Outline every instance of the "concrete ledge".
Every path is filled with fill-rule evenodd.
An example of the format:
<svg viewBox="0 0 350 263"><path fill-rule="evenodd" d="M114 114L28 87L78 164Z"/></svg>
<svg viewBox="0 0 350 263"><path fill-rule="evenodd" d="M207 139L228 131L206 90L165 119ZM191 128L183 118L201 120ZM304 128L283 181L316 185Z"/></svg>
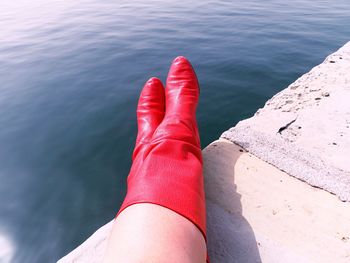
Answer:
<svg viewBox="0 0 350 263"><path fill-rule="evenodd" d="M332 262L350 262L350 227L350 203L341 202L337 197L323 190L315 188L294 178L256 157L230 141L220 139L207 147L203 152L205 167L206 190L208 214L208 244L209 254L213 263L252 262L283 263L308 262L321 263Z"/></svg>
<svg viewBox="0 0 350 263"><path fill-rule="evenodd" d="M253 117L242 121L228 131L223 133L222 137L234 142L260 158L286 172L314 186L319 187L337 195L342 201L350 201L350 164L349 160L350 150L350 42L336 52L327 57L323 63L315 67L268 101Z"/></svg>
<svg viewBox="0 0 350 263"><path fill-rule="evenodd" d="M93 263L98 263L102 262L107 246L108 239L113 225L113 220L108 223L100 228L94 233L82 244L67 255L59 260L57 263L82 263L86 262Z"/></svg>
<svg viewBox="0 0 350 263"><path fill-rule="evenodd" d="M294 178L256 157L228 140L221 139L214 142L203 150L204 166L204 174L206 182L208 245L209 254L212 263L252 263L256 262L277 263L307 263L350 262L350 203L341 202L333 195L320 189L314 188ZM96 232L80 246L57 262L64 263L82 262L101 263L106 246L111 228L112 221Z"/></svg>

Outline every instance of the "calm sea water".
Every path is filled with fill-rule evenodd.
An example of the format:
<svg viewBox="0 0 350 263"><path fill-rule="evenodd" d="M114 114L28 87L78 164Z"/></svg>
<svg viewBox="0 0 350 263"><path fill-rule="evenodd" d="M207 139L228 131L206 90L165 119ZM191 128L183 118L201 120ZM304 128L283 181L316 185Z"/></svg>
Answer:
<svg viewBox="0 0 350 263"><path fill-rule="evenodd" d="M222 1L110 1L104 0L48 1L30 1L2 0L0 7L0 263L52 263L78 245L95 230L114 216L125 194L125 181L131 162L130 158L136 134L135 109L139 92L144 82L153 75L165 80L171 59L179 55L187 56L192 62L197 72L201 87L201 99L198 111L198 119L203 147L220 136L222 132L234 125L237 121L252 115L270 97L315 65L350 39L350 4L349 0L291 1L274 0Z"/></svg>

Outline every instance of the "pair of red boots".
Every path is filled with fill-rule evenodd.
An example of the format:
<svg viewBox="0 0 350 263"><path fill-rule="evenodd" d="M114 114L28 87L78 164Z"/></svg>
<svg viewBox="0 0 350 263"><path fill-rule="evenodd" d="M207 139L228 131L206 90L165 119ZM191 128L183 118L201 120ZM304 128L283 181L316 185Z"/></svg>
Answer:
<svg viewBox="0 0 350 263"><path fill-rule="evenodd" d="M128 206L139 203L151 203L165 207L183 216L195 224L206 239L205 204L205 199L202 169L202 159L198 129L195 114L199 96L199 86L196 75L189 61L183 57L177 57L172 64L166 82L166 88L164 88L160 80L152 77L145 85L140 96L137 109L138 133L135 148L133 154L133 163L127 181L127 194L118 214Z"/></svg>

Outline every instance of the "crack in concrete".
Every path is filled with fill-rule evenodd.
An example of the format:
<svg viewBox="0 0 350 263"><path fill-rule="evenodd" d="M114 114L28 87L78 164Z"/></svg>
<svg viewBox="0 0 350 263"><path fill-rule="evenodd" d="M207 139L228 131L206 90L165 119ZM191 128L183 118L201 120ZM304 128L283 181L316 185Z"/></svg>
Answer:
<svg viewBox="0 0 350 263"><path fill-rule="evenodd" d="M277 133L282 134L282 130L283 131L286 129L297 120L297 116L296 118L280 128Z"/></svg>

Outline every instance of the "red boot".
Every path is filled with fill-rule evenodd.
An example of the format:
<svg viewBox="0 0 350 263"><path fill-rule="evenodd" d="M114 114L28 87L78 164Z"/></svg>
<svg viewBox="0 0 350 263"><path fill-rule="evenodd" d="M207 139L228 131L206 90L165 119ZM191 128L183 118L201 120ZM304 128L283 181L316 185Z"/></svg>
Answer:
<svg viewBox="0 0 350 263"><path fill-rule="evenodd" d="M138 127L138 132L131 170L127 180L127 194L118 214L128 206L139 203L150 203L160 205L178 213L196 225L206 239L206 223L205 200L202 170L202 158L198 131L195 114L199 96L199 85L194 71L188 60L183 57L177 57L172 64L168 76L165 90L160 80L152 77L145 85L141 93L137 109Z"/></svg>

